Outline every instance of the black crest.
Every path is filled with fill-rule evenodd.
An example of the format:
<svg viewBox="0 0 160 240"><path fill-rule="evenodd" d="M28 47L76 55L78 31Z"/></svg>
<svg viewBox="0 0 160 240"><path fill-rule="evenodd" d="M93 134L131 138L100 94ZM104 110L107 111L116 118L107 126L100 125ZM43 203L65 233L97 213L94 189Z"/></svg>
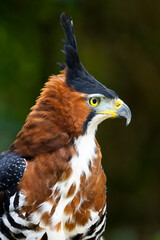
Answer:
<svg viewBox="0 0 160 240"><path fill-rule="evenodd" d="M60 18L61 20L61 24L65 34L65 38L66 38L63 42L64 50L62 50L66 57L65 61L67 65L59 64L62 68L66 67L67 73L67 77L66 81L69 87L72 87L78 91L81 92L88 94L95 94L93 93L102 94L109 98L114 98L118 97L116 93L113 91L107 88L99 82L91 75L86 70L81 63L79 59L78 49L73 27L73 23L72 18L70 22L65 13L62 13Z"/></svg>

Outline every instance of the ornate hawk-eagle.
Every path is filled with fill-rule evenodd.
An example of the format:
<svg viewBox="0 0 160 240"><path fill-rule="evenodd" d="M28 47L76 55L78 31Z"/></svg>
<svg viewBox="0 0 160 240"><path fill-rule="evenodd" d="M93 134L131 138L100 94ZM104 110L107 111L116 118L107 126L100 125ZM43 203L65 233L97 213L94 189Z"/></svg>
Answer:
<svg viewBox="0 0 160 240"><path fill-rule="evenodd" d="M68 20L67 16L63 13L61 16L61 22L65 35L65 41L63 41L65 58L65 64L60 64L63 69L60 74L51 76L45 85L40 95L28 116L24 125L9 149L0 155L0 239L3 240L25 239L29 240L96 240L100 239L105 228L106 216L106 178L101 165L101 153L100 148L95 138L95 134L98 124L104 120L110 118L122 117L126 118L128 125L131 119L131 113L128 107L118 96L115 92L107 88L90 75L80 62L76 41L73 29L73 22Z"/></svg>

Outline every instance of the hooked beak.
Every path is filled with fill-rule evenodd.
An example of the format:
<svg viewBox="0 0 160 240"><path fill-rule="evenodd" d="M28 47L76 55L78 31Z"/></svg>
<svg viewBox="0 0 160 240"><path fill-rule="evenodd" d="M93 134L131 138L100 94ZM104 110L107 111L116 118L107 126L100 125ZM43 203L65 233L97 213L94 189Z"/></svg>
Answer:
<svg viewBox="0 0 160 240"><path fill-rule="evenodd" d="M126 125L130 125L129 124L131 120L131 112L129 108L122 100L118 99L117 101L121 103L120 104L118 108L115 112L116 112L116 117L125 118L126 118Z"/></svg>
<svg viewBox="0 0 160 240"><path fill-rule="evenodd" d="M131 112L129 108L122 100L118 98L117 100L116 98L116 104L115 102L114 107L112 106L113 109L111 111L111 109L99 112L96 112L102 114L103 114L109 117L106 118L114 118L118 117L122 118L126 118L126 125L128 125L130 123L131 119Z"/></svg>

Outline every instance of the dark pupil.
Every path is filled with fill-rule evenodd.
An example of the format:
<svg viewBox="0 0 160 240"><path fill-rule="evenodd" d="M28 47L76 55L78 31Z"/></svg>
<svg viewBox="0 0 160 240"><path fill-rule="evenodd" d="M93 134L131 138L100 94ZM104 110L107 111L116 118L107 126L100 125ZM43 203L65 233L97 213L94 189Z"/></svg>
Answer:
<svg viewBox="0 0 160 240"><path fill-rule="evenodd" d="M93 100L93 104L96 104L97 103L97 99L95 97Z"/></svg>

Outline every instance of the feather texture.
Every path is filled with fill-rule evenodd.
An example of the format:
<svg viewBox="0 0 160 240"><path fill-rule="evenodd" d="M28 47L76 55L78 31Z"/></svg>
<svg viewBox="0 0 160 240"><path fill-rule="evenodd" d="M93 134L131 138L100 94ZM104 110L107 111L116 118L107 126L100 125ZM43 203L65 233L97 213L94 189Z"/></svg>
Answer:
<svg viewBox="0 0 160 240"><path fill-rule="evenodd" d="M61 17L61 24L65 34L66 40L63 40L64 51L62 52L65 54L66 60L65 58L66 66L66 82L69 87L73 88L77 91L88 94L98 93L112 99L119 96L111 89L105 87L104 85L99 82L90 74L88 72L83 66L79 59L79 55L78 52L76 39L73 28L73 21L70 22L65 13L62 13L60 19ZM60 65L61 67L65 65Z"/></svg>

